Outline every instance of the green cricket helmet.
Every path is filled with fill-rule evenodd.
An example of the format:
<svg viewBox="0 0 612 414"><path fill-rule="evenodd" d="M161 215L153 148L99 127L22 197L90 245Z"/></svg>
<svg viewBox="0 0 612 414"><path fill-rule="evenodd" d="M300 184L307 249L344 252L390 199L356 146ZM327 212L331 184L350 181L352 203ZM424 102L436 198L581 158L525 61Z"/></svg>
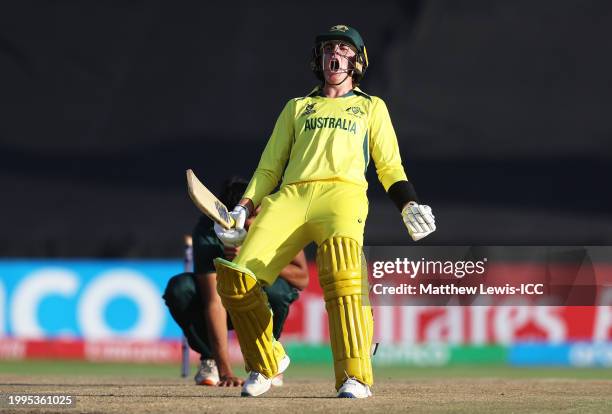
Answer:
<svg viewBox="0 0 612 414"><path fill-rule="evenodd" d="M351 27L344 25L334 25L326 31L316 36L315 41L315 45L312 50L311 69L319 80L324 81L322 62L322 46L325 42L334 40L346 42L354 47L356 52L356 58L353 67L352 75L354 83L358 84L363 77L368 66L368 59L365 45L361 36L357 30Z"/></svg>

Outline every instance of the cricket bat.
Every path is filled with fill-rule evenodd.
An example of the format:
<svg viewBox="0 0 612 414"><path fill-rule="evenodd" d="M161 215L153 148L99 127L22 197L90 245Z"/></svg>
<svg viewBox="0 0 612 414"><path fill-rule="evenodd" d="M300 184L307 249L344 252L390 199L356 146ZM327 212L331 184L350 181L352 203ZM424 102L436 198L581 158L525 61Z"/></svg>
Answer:
<svg viewBox="0 0 612 414"><path fill-rule="evenodd" d="M187 169L186 172L187 185L189 196L197 208L218 224L226 229L230 229L234 225L234 221L230 215L226 206L220 201L204 186L191 169Z"/></svg>

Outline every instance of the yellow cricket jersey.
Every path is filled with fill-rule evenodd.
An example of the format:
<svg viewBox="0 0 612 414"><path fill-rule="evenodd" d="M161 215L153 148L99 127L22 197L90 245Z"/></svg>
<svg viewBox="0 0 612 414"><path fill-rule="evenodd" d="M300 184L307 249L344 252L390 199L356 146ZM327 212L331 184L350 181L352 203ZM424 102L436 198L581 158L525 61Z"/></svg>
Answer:
<svg viewBox="0 0 612 414"><path fill-rule="evenodd" d="M395 182L407 180L402 164L396 136L385 104L380 98L367 95L357 88L342 97L332 98L322 96L321 90L318 86L309 95L289 100L280 115L254 174L243 197L251 199L256 206L260 204L261 199L272 192L282 177L282 185L300 182L334 179L350 182L367 187L365 172L371 157L375 164L379 179L386 191Z"/></svg>

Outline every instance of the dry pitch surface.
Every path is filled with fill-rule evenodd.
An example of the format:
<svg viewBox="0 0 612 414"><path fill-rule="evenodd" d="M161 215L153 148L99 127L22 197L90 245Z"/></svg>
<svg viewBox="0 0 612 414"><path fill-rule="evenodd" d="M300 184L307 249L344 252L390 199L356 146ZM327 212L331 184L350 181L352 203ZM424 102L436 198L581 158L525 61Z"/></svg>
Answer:
<svg viewBox="0 0 612 414"><path fill-rule="evenodd" d="M104 376L99 377L55 375L35 376L0 374L0 393L35 394L68 394L77 396L76 408L42 409L8 409L5 405L0 411L17 413L32 412L85 412L136 413L171 412L178 414L189 413L262 413L283 412L289 414L308 412L386 413L401 412L428 413L554 412L565 413L612 413L612 379L543 379L539 378L517 379L481 378L415 379L379 378L374 391L374 397L366 400L335 399L331 380L309 379L287 379L285 387L273 389L261 398L240 398L238 389L217 388L197 386L186 380L165 378Z"/></svg>

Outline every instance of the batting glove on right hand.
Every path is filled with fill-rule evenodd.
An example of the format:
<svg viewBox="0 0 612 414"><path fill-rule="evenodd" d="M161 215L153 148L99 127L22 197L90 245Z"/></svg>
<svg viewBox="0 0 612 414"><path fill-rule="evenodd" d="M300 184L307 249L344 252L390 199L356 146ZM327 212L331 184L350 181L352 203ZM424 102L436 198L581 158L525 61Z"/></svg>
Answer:
<svg viewBox="0 0 612 414"><path fill-rule="evenodd" d="M236 205L234 209L229 214L234 221L234 227L230 229L226 229L216 223L214 225L214 230L217 236L226 247L236 247L240 246L246 237L247 232L244 228L244 225L249 214L249 212L247 208L241 205Z"/></svg>
<svg viewBox="0 0 612 414"><path fill-rule="evenodd" d="M409 202L402 211L402 217L411 237L415 242L434 232L436 229L435 222L435 218L430 207L426 205L420 205L415 202Z"/></svg>

